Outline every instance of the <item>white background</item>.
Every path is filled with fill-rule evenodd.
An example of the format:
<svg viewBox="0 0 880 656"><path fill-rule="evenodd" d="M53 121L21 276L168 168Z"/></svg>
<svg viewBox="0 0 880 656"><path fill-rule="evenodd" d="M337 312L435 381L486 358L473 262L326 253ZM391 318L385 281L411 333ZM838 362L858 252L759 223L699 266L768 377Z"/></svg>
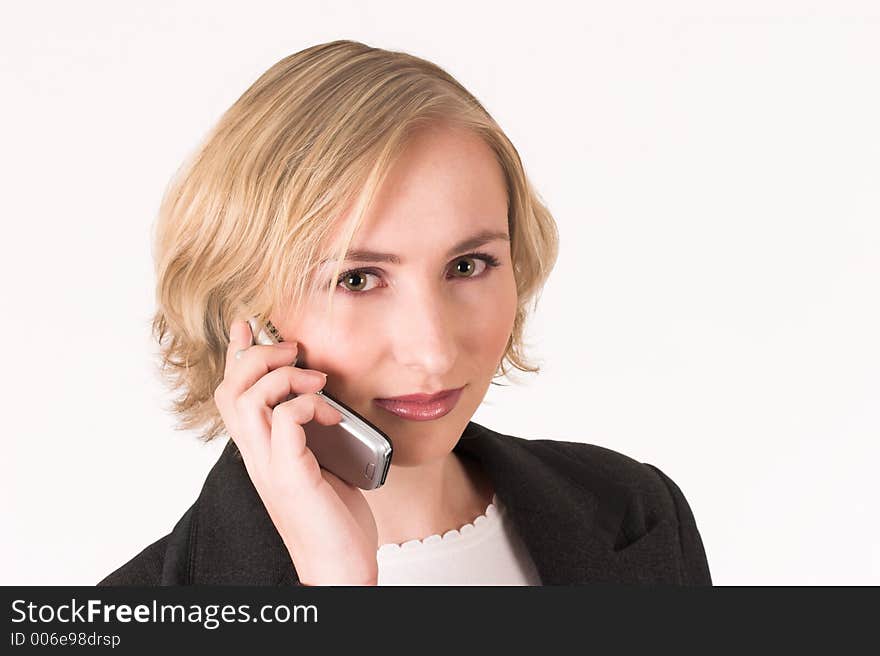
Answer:
<svg viewBox="0 0 880 656"><path fill-rule="evenodd" d="M880 584L877 463L880 459L880 219L880 7L870 2L543 2L533 5L504 2L153 2L33 2L6 7L0 25L3 322L0 584L93 584L170 530L194 499L223 444L202 445L191 433L174 432L147 327L154 307L150 232L161 195L173 172L224 111L260 74L284 56L318 43L345 37L427 58L447 69L481 100L513 140L535 185L559 222L561 255L530 326L529 340L544 371L517 386L493 387L474 420L506 434L597 443L658 466L681 486L697 518L715 584Z"/></svg>

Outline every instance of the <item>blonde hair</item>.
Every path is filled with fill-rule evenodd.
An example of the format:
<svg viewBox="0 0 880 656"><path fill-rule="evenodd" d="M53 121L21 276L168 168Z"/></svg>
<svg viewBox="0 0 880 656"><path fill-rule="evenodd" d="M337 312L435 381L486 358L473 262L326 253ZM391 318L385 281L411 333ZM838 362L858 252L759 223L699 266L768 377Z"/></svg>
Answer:
<svg viewBox="0 0 880 656"><path fill-rule="evenodd" d="M171 179L160 206L154 236L157 306L151 329L160 346L161 375L171 390L181 392L169 410L179 418L178 430L200 429L200 438L207 442L225 431L212 395L223 378L231 321L253 315L265 320L276 307L296 307L323 285L314 273L337 226L336 218L352 205L357 208L336 254L335 281L352 238L384 177L414 131L429 125L449 125L473 131L491 147L503 171L507 187L510 246L519 302L512 331L497 377L509 375L504 361L524 372L537 372L541 368L528 363L523 352L523 333L528 303L537 298L556 260L558 249L557 225L526 176L518 152L486 110L462 85L437 65L407 53L385 50L349 40L339 40L310 47L280 60L259 77L227 111ZM326 289L331 310L334 284Z"/></svg>

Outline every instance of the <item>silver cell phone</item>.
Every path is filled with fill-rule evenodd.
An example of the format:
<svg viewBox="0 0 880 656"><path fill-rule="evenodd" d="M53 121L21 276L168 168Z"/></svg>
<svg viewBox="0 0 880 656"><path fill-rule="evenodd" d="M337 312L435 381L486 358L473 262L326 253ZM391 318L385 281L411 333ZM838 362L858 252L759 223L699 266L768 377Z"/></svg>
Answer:
<svg viewBox="0 0 880 656"><path fill-rule="evenodd" d="M376 489L384 484L391 463L392 453L392 443L389 437L365 418L323 390L318 390L318 394L342 414L342 422L327 427L313 420L302 426L307 438L307 447L314 453L319 465L349 483L364 490ZM257 344L270 345L284 341L275 326L268 320L261 326L256 317L248 320ZM299 356L296 365L308 368Z"/></svg>

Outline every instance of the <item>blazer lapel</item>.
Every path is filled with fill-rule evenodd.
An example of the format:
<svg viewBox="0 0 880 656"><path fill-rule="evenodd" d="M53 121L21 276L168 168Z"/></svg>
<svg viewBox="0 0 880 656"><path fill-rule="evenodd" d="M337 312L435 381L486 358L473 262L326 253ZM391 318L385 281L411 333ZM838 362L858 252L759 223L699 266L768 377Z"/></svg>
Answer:
<svg viewBox="0 0 880 656"><path fill-rule="evenodd" d="M664 519L622 551L613 549L630 501L626 489L610 480L590 460L575 456L566 443L549 440L531 440L499 434L470 421L454 450L461 455L477 459L492 480L496 492L529 551L544 585L599 582L642 581L664 579L675 581L677 574L669 564L669 543L675 540L675 528ZM291 585L299 582L288 552L249 477L231 439L208 475L198 500L176 526L170 540L163 579L168 582L245 585Z"/></svg>
<svg viewBox="0 0 880 656"><path fill-rule="evenodd" d="M609 478L597 463L585 456L584 445L551 440L531 440L500 434L471 422L456 447L455 451L478 459L493 482L498 497L508 510L513 523L530 553L544 585L558 585L614 582L675 582L679 576L670 555L677 536L673 526L665 519L654 524L644 535L618 549L614 547L620 537L623 523L632 500L628 489Z"/></svg>

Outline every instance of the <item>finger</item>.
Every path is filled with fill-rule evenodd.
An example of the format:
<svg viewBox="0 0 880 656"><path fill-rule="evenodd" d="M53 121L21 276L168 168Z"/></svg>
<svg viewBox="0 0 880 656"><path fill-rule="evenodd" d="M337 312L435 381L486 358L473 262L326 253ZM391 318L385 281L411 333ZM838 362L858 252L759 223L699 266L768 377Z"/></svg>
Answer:
<svg viewBox="0 0 880 656"><path fill-rule="evenodd" d="M236 359L235 355L237 351L249 348L254 342L253 336L249 324L245 321L240 319L236 319L230 324L229 335L229 342L226 352L224 378L229 377L232 365Z"/></svg>
<svg viewBox="0 0 880 656"><path fill-rule="evenodd" d="M277 368L261 376L258 380L239 396L241 403L248 405L263 405L271 409L297 395L313 393L323 388L326 383L326 374L313 370L288 365Z"/></svg>
<svg viewBox="0 0 880 656"><path fill-rule="evenodd" d="M342 415L316 394L305 394L280 404L273 409L270 452L269 456L270 470L277 481L285 481L290 491L300 491L313 490L323 482L319 464L311 451L307 447L307 440L304 426L315 419L326 426L341 421Z"/></svg>
<svg viewBox="0 0 880 656"><path fill-rule="evenodd" d="M244 428L245 439L248 443L248 448L258 454L261 460L269 457L271 426L273 409L280 404L303 394L315 393L323 387L327 377L319 372L291 366L283 366L264 375L234 400L235 412Z"/></svg>
<svg viewBox="0 0 880 656"><path fill-rule="evenodd" d="M253 345L250 327L246 321L238 320L230 327L230 344L227 350L223 386L226 394L235 399L269 371L284 365L295 363L298 350L297 342L283 342L273 345ZM238 350L242 352L236 357Z"/></svg>

